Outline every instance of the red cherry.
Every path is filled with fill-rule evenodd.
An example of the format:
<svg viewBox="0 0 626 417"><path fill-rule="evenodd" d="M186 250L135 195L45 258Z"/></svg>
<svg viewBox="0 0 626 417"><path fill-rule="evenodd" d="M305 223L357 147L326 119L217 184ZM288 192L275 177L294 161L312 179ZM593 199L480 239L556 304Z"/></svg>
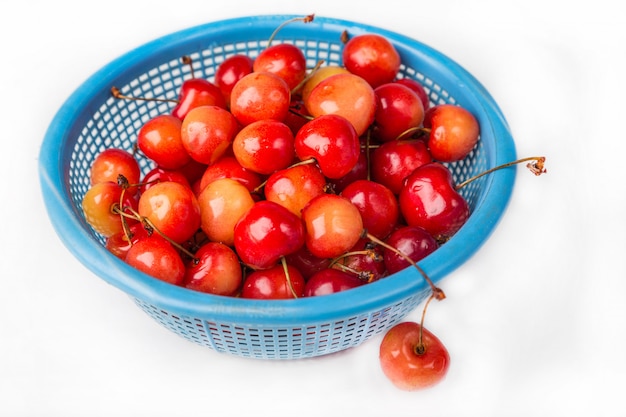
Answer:
<svg viewBox="0 0 626 417"><path fill-rule="evenodd" d="M394 194L398 195L403 186L406 177L412 173L416 168L427 163L432 162L432 158L425 143L420 140L410 140L406 141L393 141L384 143L372 151L371 156L371 179L384 185L391 190Z"/></svg>
<svg viewBox="0 0 626 417"><path fill-rule="evenodd" d="M270 268L263 270L254 271L247 276L244 282L241 294L241 297L247 299L290 299L302 297L305 283L304 279L298 270L291 265L287 265L288 277L285 273L285 269L281 263Z"/></svg>
<svg viewBox="0 0 626 417"><path fill-rule="evenodd" d="M352 123L358 136L363 135L367 130L374 120L376 105L376 97L373 88L362 78L351 73L340 73L324 79L312 90L304 103L309 113L315 118L323 115L336 114L344 117Z"/></svg>
<svg viewBox="0 0 626 417"><path fill-rule="evenodd" d="M185 276L184 285L187 288L202 292L219 295L230 296L236 295L242 284L242 271L238 256L231 248L221 243L215 242L209 242L200 247L195 254L196 261L193 262L187 267Z"/></svg>
<svg viewBox="0 0 626 417"><path fill-rule="evenodd" d="M394 81L397 83L405 86L409 88L417 94L421 101L423 106L424 111L430 107L430 102L428 94L425 89L423 85L419 82L413 79L409 78L404 78Z"/></svg>
<svg viewBox="0 0 626 417"><path fill-rule="evenodd" d="M313 275L306 283L303 296L307 297L327 295L347 290L361 286L363 283L356 275L337 269L331 268L327 268L321 270Z"/></svg>
<svg viewBox="0 0 626 417"><path fill-rule="evenodd" d="M410 226L404 226L392 232L384 242L397 250L395 251L385 248L383 252L383 257L385 266L388 273L392 274L408 267L411 265L404 257L408 257L416 263L437 249L440 246L433 236L424 229L420 227ZM400 255L397 251L401 252L404 256Z"/></svg>
<svg viewBox="0 0 626 417"><path fill-rule="evenodd" d="M254 200L246 186L234 179L230 178L219 178L208 184L198 196L198 203L200 207L201 215L201 228L211 241L220 242L230 246L234 245L234 228L238 221L254 204Z"/></svg>
<svg viewBox="0 0 626 417"><path fill-rule="evenodd" d="M380 239L384 239L392 230L398 222L400 213L397 199L390 189L379 183L369 180L357 180L346 187L340 194L349 200L359 211L363 220L363 226L370 234Z"/></svg>
<svg viewBox="0 0 626 417"><path fill-rule="evenodd" d="M145 191L139 198L138 211L141 216L146 218L163 234L176 243L181 243L191 238L200 227L200 207L196 198L191 189L177 182L168 181L156 184Z"/></svg>
<svg viewBox="0 0 626 417"><path fill-rule="evenodd" d="M362 282L372 282L377 280L386 275L386 270L383 258L383 251L381 246L372 244L369 238L361 238L348 252L335 259L333 263L333 267L339 269L346 269L349 271L354 271Z"/></svg>
<svg viewBox="0 0 626 417"><path fill-rule="evenodd" d="M189 112L183 121L181 127L181 138L184 147L192 158L201 163L209 165L218 160L227 150L230 146L238 130L238 125L236 120L231 113L221 107L213 106L201 106L193 109Z"/></svg>
<svg viewBox="0 0 626 417"><path fill-rule="evenodd" d="M358 160L354 167L345 175L336 179L328 179L329 184L331 185L335 193L340 193L350 184L358 180L364 180L368 178L369 172L370 170L368 158L368 151L363 147L361 147Z"/></svg>
<svg viewBox="0 0 626 417"><path fill-rule="evenodd" d="M304 125L298 132L295 138L295 153L300 160L315 159L324 175L329 178L334 179L342 177L352 170L358 161L360 153L360 141L351 123L342 116L329 114L317 117Z"/></svg>
<svg viewBox="0 0 626 417"><path fill-rule="evenodd" d="M450 359L448 351L439 339L426 329L422 327L421 345L420 341L420 324L412 322L404 322L395 325L386 333L380 345L379 358L382 371L395 386L402 390L413 391L434 386L445 377L449 369Z"/></svg>
<svg viewBox="0 0 626 417"><path fill-rule="evenodd" d="M283 206L295 214L300 217L302 208L313 198L324 193L326 186L326 180L317 165L311 164L306 164L302 165L296 165L276 172L269 176L264 187L264 193L266 200L275 202Z"/></svg>
<svg viewBox="0 0 626 417"><path fill-rule="evenodd" d="M215 83L222 93L227 105L230 106L230 98L231 92L234 86L239 80L253 71L253 60L249 56L241 54L231 56L222 62L217 68L215 74Z"/></svg>
<svg viewBox="0 0 626 417"><path fill-rule="evenodd" d="M140 190L141 194L154 185L160 182L165 182L170 181L177 182L187 187L191 187L185 175L178 171L170 170L162 168L157 166L151 170L144 176L141 185Z"/></svg>
<svg viewBox="0 0 626 417"><path fill-rule="evenodd" d="M253 72L266 72L275 74L282 78L287 84L290 90L292 90L301 83L306 74L306 59L302 50L298 47L292 44L283 43L270 46L261 51L254 61L253 68Z"/></svg>
<svg viewBox="0 0 626 417"><path fill-rule="evenodd" d="M137 200L127 192L122 197L123 188L116 183L108 181L98 183L94 185L87 191L82 200L81 204L85 219L90 226L98 233L106 237L111 236L122 231L123 226L119 211L127 211L127 207L133 210L137 210ZM131 217L127 220L131 224L135 222Z"/></svg>
<svg viewBox="0 0 626 417"><path fill-rule="evenodd" d="M376 34L365 34L352 37L344 46L342 54L343 64L350 72L359 76L366 80L374 88L382 84L393 81L399 70L401 62L400 55L390 41L383 36Z"/></svg>
<svg viewBox="0 0 626 417"><path fill-rule="evenodd" d="M131 246L148 235L147 231L141 223L135 223L129 226L129 236L127 236L125 231L123 230L112 235L107 238L105 244L105 248L120 259L125 260L127 253Z"/></svg>
<svg viewBox="0 0 626 417"><path fill-rule="evenodd" d="M312 199L302 210L302 216L306 229L306 246L312 254L320 258L335 258L345 253L357 243L363 231L363 222L358 209L347 198L333 194L324 194Z"/></svg>
<svg viewBox="0 0 626 417"><path fill-rule="evenodd" d="M141 271L153 277L175 285L182 285L185 274L185 266L179 253L169 242L158 234L155 233L150 236L141 239L131 246L127 253L125 260L128 264Z"/></svg>
<svg viewBox="0 0 626 417"><path fill-rule="evenodd" d="M423 105L419 97L409 88L401 84L395 83L386 83L381 85L375 89L376 99L375 128L373 132L376 138L383 142L387 142L401 138L401 135L410 129L414 129L422 125L424 117L424 110Z"/></svg>
<svg viewBox="0 0 626 417"><path fill-rule="evenodd" d="M331 259L325 258L320 258L313 255L305 245L297 251L291 254L284 256L288 264L293 266L298 269L306 281L307 280L318 271L319 271L330 267Z"/></svg>
<svg viewBox="0 0 626 417"><path fill-rule="evenodd" d="M242 167L262 175L268 175L278 170L286 168L293 162L295 157L294 144L294 136L290 128L282 122L270 119L265 119L254 122L242 128L240 132L235 136L233 143L233 152L235 157Z"/></svg>
<svg viewBox="0 0 626 417"><path fill-rule="evenodd" d="M240 219L234 227L234 246L243 263L254 269L268 269L275 265L280 258L297 251L304 245L304 227L301 219L286 208L276 203L269 201L258 201Z"/></svg>
<svg viewBox="0 0 626 417"><path fill-rule="evenodd" d="M164 168L173 170L183 167L191 159L189 154L183 145L181 138L181 129L182 123L180 119L171 115L162 114L154 117L147 121L140 129L137 136L137 144L139 148L144 154L158 165Z"/></svg>
<svg viewBox="0 0 626 417"><path fill-rule="evenodd" d="M207 185L217 179L228 178L238 181L243 185L251 192L261 185L261 178L258 174L243 167L234 156L224 156L213 164L207 167L201 178L199 188L201 191L205 189Z"/></svg>
<svg viewBox="0 0 626 417"><path fill-rule="evenodd" d="M134 156L125 150L116 148L108 148L98 154L92 163L90 173L90 185L94 185L103 182L118 182L119 175L123 175L130 185L139 183L141 173L139 165ZM138 187L131 187L128 192L134 194Z"/></svg>
<svg viewBox="0 0 626 417"><path fill-rule="evenodd" d="M243 77L236 83L231 92L231 99L230 108L234 117L244 126L259 120L270 119L283 121L289 111L289 107L291 102L291 95L289 87L285 81L277 75L265 72L259 73L254 72Z"/></svg>
<svg viewBox="0 0 626 417"><path fill-rule="evenodd" d="M443 164L432 162L419 167L408 177L404 186L399 195L400 210L408 225L422 227L438 240L445 240L452 236L468 220L470 213L469 206L466 200L456 191L452 174Z"/></svg>
<svg viewBox="0 0 626 417"><path fill-rule="evenodd" d="M194 108L202 106L216 106L222 108L227 108L227 103L221 91L217 86L205 79L199 78L193 78L183 82L179 94L178 103L172 111L172 115L182 121L190 111Z"/></svg>
<svg viewBox="0 0 626 417"><path fill-rule="evenodd" d="M457 105L445 104L432 107L426 112L424 120L424 127L430 129L428 141L428 147L434 159L443 162L454 162L465 158L478 142L480 130L478 120L467 110Z"/></svg>

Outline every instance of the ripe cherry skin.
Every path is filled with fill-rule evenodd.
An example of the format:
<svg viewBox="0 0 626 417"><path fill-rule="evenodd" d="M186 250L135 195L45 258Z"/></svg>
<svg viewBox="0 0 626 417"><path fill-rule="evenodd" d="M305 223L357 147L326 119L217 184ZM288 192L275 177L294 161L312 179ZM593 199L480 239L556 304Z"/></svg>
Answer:
<svg viewBox="0 0 626 417"><path fill-rule="evenodd" d="M465 158L478 142L480 130L478 120L467 110L457 105L445 104L432 107L425 113L424 122L424 127L430 129L428 141L428 145L430 152L434 159L443 162L453 162Z"/></svg>
<svg viewBox="0 0 626 417"><path fill-rule="evenodd" d="M81 203L84 215L86 220L96 232L106 237L111 236L122 231L123 226L120 214L116 213L113 209L115 207L124 209L129 208L137 210L137 200L127 192L122 198L123 188L116 183L109 181L94 184L86 193L83 198ZM120 207L120 199L123 198L122 207ZM134 220L128 219L130 224L134 223Z"/></svg>
<svg viewBox="0 0 626 417"><path fill-rule="evenodd" d="M294 142L294 136L291 130L287 125L280 121L269 119L264 119L249 124L244 127L238 132L233 141L232 147L234 155L238 162L245 168L262 175L268 175L278 170L286 168L293 162L295 157Z"/></svg>
<svg viewBox="0 0 626 417"><path fill-rule="evenodd" d="M371 152L371 176L373 180L384 185L391 190L394 194L398 195L403 186L406 177L412 173L418 167L426 163L432 162L432 157L425 143L420 140L412 140L402 141L385 142Z"/></svg>
<svg viewBox="0 0 626 417"><path fill-rule="evenodd" d="M90 176L90 184L93 185L102 182L118 182L118 176L123 175L127 180L129 184L138 184L141 174L139 164L132 154L122 149L116 148L108 148L98 154L91 165ZM133 194L136 192L136 187L132 187L128 191Z"/></svg>
<svg viewBox="0 0 626 417"><path fill-rule="evenodd" d="M219 178L208 184L198 196L198 203L200 207L201 217L201 228L211 241L220 242L230 246L234 245L234 228L239 220L254 204L254 200L246 186L235 179L231 178Z"/></svg>
<svg viewBox="0 0 626 417"><path fill-rule="evenodd" d="M285 169L276 172L269 176L264 187L264 193L266 200L275 202L285 207L295 214L300 217L302 210L310 200L325 192L326 184L326 180L317 165L313 164L305 164L303 165L295 165Z"/></svg>
<svg viewBox="0 0 626 417"><path fill-rule="evenodd" d="M383 36L376 34L364 34L352 37L344 46L342 54L343 64L350 72L364 78L374 89L382 84L393 81L397 74L401 63L400 55L390 41Z"/></svg>
<svg viewBox="0 0 626 417"><path fill-rule="evenodd" d="M306 297L326 295L343 291L361 286L364 283L355 275L338 269L330 268L325 268L316 273L307 280L304 290L304 296Z"/></svg>
<svg viewBox="0 0 626 417"><path fill-rule="evenodd" d="M286 208L274 202L263 200L255 203L238 221L234 229L234 246L242 262L253 269L268 269L277 264L280 258L298 251L304 244L304 227L300 218Z"/></svg>
<svg viewBox="0 0 626 417"><path fill-rule="evenodd" d="M407 130L417 128L421 126L424 119L424 109L421 99L408 87L396 82L382 84L375 89L376 99L375 127L373 131L374 136L380 141L385 142L404 138L403 135Z"/></svg>
<svg viewBox="0 0 626 417"><path fill-rule="evenodd" d="M207 167L201 177L200 181L199 190L202 191L210 183L217 179L228 178L238 181L243 185L251 192L261 184L261 177L256 173L246 169L238 162L234 156L226 155Z"/></svg>
<svg viewBox="0 0 626 417"><path fill-rule="evenodd" d="M231 92L234 86L239 80L253 71L253 60L249 56L241 54L237 54L229 57L218 66L215 73L215 84L221 91L225 99L227 106L230 106L230 98Z"/></svg>
<svg viewBox="0 0 626 417"><path fill-rule="evenodd" d="M306 246L312 254L320 258L334 258L343 254L353 247L358 242L363 231L363 222L359 210L347 198L333 194L323 194L312 199L302 210L302 216L306 229Z"/></svg>
<svg viewBox="0 0 626 417"><path fill-rule="evenodd" d="M126 255L125 261L130 265L143 272L153 277L175 285L182 285L185 274L185 266L180 255L170 243L158 234L154 233L152 235L141 239L130 247Z"/></svg>
<svg viewBox="0 0 626 417"><path fill-rule="evenodd" d="M269 119L283 121L288 113L291 100L291 92L286 82L280 76L266 72L253 72L241 78L234 86L231 92L230 110L234 117L244 126L259 120Z"/></svg>
<svg viewBox="0 0 626 417"><path fill-rule="evenodd" d="M189 154L183 145L181 137L182 120L172 115L162 114L154 117L146 122L139 131L137 137L137 144L140 150L149 158L162 168L174 170L182 167L188 163L191 158Z"/></svg>
<svg viewBox="0 0 626 417"><path fill-rule="evenodd" d="M209 242L201 246L195 254L196 261L192 261L186 270L184 285L187 288L202 292L218 295L233 296L237 294L242 284L242 271L239 259L236 254L230 247L218 242Z"/></svg>
<svg viewBox="0 0 626 417"><path fill-rule="evenodd" d="M295 139L295 154L301 160L315 159L324 175L332 179L340 178L350 172L357 163L360 155L360 141L354 128L348 120L341 116L333 114L319 116L306 123L297 133Z"/></svg>
<svg viewBox="0 0 626 417"><path fill-rule="evenodd" d="M200 163L210 165L224 155L231 145L234 138L239 129L238 123L235 118L229 111L217 106L201 106L193 109L189 112L183 121L181 127L181 138L184 148L193 159Z"/></svg>
<svg viewBox="0 0 626 417"><path fill-rule="evenodd" d="M437 249L439 245L435 238L423 228L414 226L405 226L394 230L384 242L393 247L412 260L416 263ZM385 248L383 252L383 257L385 266L388 273L392 274L410 266L410 263L402 256L396 252L389 249Z"/></svg>
<svg viewBox="0 0 626 417"><path fill-rule="evenodd" d="M181 120L185 118L189 111L196 107L209 105L223 108L227 108L227 103L221 91L216 85L205 79L199 78L195 78L184 81L180 89L179 98L179 102L172 111L173 116Z"/></svg>
<svg viewBox="0 0 626 417"><path fill-rule="evenodd" d="M285 271L281 263L270 268L251 272L246 278L244 282L241 294L241 298L252 299L288 299L299 298L303 296L305 283L304 279L298 270L291 265L287 265L287 270L289 277L286 276Z"/></svg>
<svg viewBox="0 0 626 417"><path fill-rule="evenodd" d="M318 117L322 115L335 114L342 116L352 123L358 136L362 136L367 130L374 120L376 108L376 97L373 88L362 78L349 72L336 74L324 79L313 88L304 104L309 113L314 117Z"/></svg>
<svg viewBox="0 0 626 417"><path fill-rule="evenodd" d="M346 187L340 194L349 200L356 206L360 213L363 220L363 226L372 235L380 239L384 239L398 223L400 211L397 199L390 189L379 183L369 180L357 180Z"/></svg>
<svg viewBox="0 0 626 417"><path fill-rule="evenodd" d="M440 382L446 375L449 369L450 359L449 353L440 340L424 327L422 341L424 349L424 353L419 353L415 350L419 343L420 324L412 322L402 322L389 329L382 340L379 351L379 358L382 371L391 382L401 390L414 391L434 386Z"/></svg>
<svg viewBox="0 0 626 417"><path fill-rule="evenodd" d="M279 76L286 82L290 90L293 90L304 78L306 74L306 59L301 49L293 44L284 43L270 46L261 51L254 61L253 68L253 72L268 72Z"/></svg>
<svg viewBox="0 0 626 417"><path fill-rule="evenodd" d="M145 217L163 234L176 243L181 243L192 237L200 227L200 207L196 197L191 189L177 182L169 181L155 184L144 192L140 197L138 205L138 211L141 216Z"/></svg>
<svg viewBox="0 0 626 417"><path fill-rule="evenodd" d="M456 233L467 220L470 214L469 206L467 202L456 190L451 172L443 165L437 162L432 162L418 167L407 179L404 186L399 195L400 210L405 220L408 225L421 227L438 240L446 240Z"/></svg>

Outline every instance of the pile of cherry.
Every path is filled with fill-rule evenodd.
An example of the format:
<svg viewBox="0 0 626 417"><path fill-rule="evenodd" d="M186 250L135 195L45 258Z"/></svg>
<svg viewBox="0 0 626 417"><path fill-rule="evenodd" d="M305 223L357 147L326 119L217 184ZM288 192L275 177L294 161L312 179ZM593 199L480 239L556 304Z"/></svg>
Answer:
<svg viewBox="0 0 626 417"><path fill-rule="evenodd" d="M357 287L385 277L418 262L450 238L467 220L471 212L445 163L464 159L478 142L480 128L475 116L458 105L431 105L424 87L414 79L398 78L401 57L389 41L376 33L343 38L342 66L322 63L308 70L304 52L290 43L271 43L253 59L244 55L232 55L218 66L213 81L194 77L183 83L173 111L149 119L138 132L135 152L109 148L98 155L91 166L91 186L81 201L86 221L106 239L106 247L114 254L145 273L172 284L212 294L245 298L278 299L318 296ZM434 354L438 365L403 386L407 389L429 385L445 374L448 366L447 351L432 335L416 323L418 340L412 356L423 362ZM403 373L409 368L393 361L387 336L381 347L382 368L392 381L411 381ZM149 158L155 168L143 176L137 158ZM419 269L432 288L432 299L445 297ZM112 87L113 94L120 99L149 99L128 97ZM401 330L399 326L388 333L389 338ZM407 341L396 337L397 346Z"/></svg>

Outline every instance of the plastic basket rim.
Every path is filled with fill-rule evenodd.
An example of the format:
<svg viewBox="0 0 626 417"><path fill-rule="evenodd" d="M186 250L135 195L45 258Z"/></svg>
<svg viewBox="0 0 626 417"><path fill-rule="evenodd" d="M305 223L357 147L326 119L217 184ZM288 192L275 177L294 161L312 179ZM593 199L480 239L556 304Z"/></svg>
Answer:
<svg viewBox="0 0 626 417"><path fill-rule="evenodd" d="M39 154L39 177L45 205L51 222L58 236L69 251L94 274L130 296L177 314L217 321L265 326L288 325L331 321L351 316L371 313L412 295L427 290L427 284L414 268L408 268L376 282L336 294L292 300L251 300L206 294L171 285L153 278L131 267L110 253L81 225L66 188L62 148L66 138L74 134L75 122L80 119L79 109L87 113L98 95L107 94L111 85L111 80L119 78L135 65L150 59L154 52L194 38L202 38L228 28L232 30L241 26L261 26L270 32L278 25L294 15L259 15L241 17L211 22L178 31L158 38L129 51L108 63L82 83L61 106L46 131ZM464 226L432 255L421 261L420 266L437 283L472 256L486 241L501 218L510 200L515 178L515 168L500 171L487 177L484 184L485 194ZM481 125L487 121L498 139L490 162L491 166L512 160L515 156L515 146L508 125L497 104L478 80L452 59L425 44L401 34L367 24L316 15L314 21L306 25L312 28L342 27L356 33L363 32L380 33L396 45L403 44L425 51L454 74L460 84L474 91L475 98L489 118L481 121ZM443 265L438 259L453 259Z"/></svg>

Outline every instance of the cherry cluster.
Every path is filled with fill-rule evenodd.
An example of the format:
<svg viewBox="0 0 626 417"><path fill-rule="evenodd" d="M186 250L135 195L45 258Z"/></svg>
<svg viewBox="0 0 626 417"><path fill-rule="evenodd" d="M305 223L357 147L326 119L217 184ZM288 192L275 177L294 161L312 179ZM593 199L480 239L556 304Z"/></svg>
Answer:
<svg viewBox="0 0 626 417"><path fill-rule="evenodd" d="M254 59L246 55L232 55L217 67L213 81L194 77L183 82L173 111L150 118L137 133L135 152L109 148L98 154L91 167L91 185L82 202L85 219L106 241L106 247L114 254L145 273L172 284L212 294L248 298L279 299L316 296L347 290L382 278L418 262L452 237L470 216L470 209L445 163L465 159L479 140L480 127L475 117L463 107L447 104L431 105L423 85L412 79L398 77L401 59L391 42L376 33L345 37L341 65L318 65L308 70L303 50L289 43L272 44L274 33L265 48ZM148 158L155 167L145 175L141 174L137 158ZM114 87L111 93L121 99L143 99L124 96ZM437 295L443 296L424 275ZM300 19L307 23L313 15Z"/></svg>

